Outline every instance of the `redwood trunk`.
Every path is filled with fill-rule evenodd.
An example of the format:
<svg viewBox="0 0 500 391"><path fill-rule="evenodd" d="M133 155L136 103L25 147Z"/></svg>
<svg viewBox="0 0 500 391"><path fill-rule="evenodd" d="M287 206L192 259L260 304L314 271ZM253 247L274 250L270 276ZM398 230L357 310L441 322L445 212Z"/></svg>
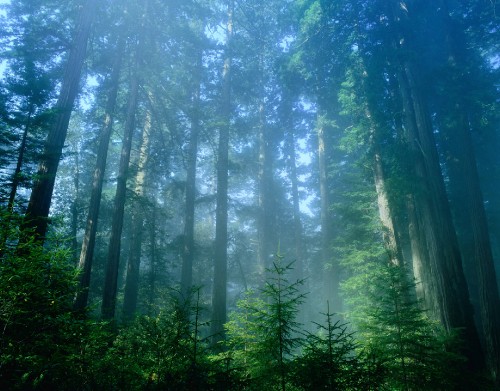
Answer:
<svg viewBox="0 0 500 391"><path fill-rule="evenodd" d="M213 345L224 338L224 325L227 319L227 252L228 230L227 224L228 220L228 156L230 125L230 118L231 110L230 106L231 78L231 67L232 57L231 52L233 24L234 0L230 0L228 6L227 40L226 57L224 64L222 94L222 117L223 124L220 128L219 133L219 138L217 168L216 232L215 241L214 268L213 296L212 297L212 311L211 334L213 338Z"/></svg>
<svg viewBox="0 0 500 391"><path fill-rule="evenodd" d="M151 112L148 111L145 122L142 135L141 146L139 155L135 180L135 204L132 210L132 221L131 225L132 229L130 243L129 257L127 267L123 308L123 317L126 321L132 319L136 312L137 308L140 274L141 253L142 243L144 218L142 210L143 209L144 185L146 172L145 171L148 158L148 153L150 141L151 123Z"/></svg>
<svg viewBox="0 0 500 391"><path fill-rule="evenodd" d="M86 222L86 227L81 248L78 267L81 271L79 289L74 305L74 310L81 310L87 306L94 250L95 246L98 220L100 204L108 151L109 143L111 135L116 102L119 86L119 78L121 66L123 45L123 40L120 39L110 79L110 88L105 109L104 119L104 123L99 136L99 141L96 161L96 165L94 170L88 215Z"/></svg>
<svg viewBox="0 0 500 391"><path fill-rule="evenodd" d="M195 91L193 95L193 106L191 120L191 129L188 149L187 164L186 192L185 199L185 214L184 241L182 257L181 286L181 292L184 300L188 299L191 291L193 278L194 246L195 248L194 233L195 203L196 191L196 174L198 147L198 142L200 127L200 96L202 63L202 53L200 52L198 59L196 70Z"/></svg>
<svg viewBox="0 0 500 391"><path fill-rule="evenodd" d="M58 100L55 107L55 114L52 126L49 131L40 163L38 168L37 179L32 190L26 214L27 218L26 227L34 229L35 236L40 240L44 240L47 231L49 211L58 167L67 133L70 117L78 91L83 65L86 55L87 44L93 17L97 4L97 0L87 0L83 6L80 16L75 37L65 69Z"/></svg>
<svg viewBox="0 0 500 391"><path fill-rule="evenodd" d="M114 206L112 221L111 235L109 244L107 265L106 268L101 313L103 319L110 319L114 318L116 303L120 251L126 196L126 186L128 175L132 141L135 125L135 117L137 106L139 90L139 83L138 72L136 63L131 82L127 110L127 116L124 128L124 136L121 153Z"/></svg>

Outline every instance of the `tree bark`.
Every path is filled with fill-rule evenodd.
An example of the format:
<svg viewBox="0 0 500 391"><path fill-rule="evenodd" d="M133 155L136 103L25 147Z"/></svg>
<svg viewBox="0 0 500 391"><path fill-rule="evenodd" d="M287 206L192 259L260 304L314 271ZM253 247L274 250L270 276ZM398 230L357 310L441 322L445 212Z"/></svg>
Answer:
<svg viewBox="0 0 500 391"><path fill-rule="evenodd" d="M377 201L380 220L382 224L384 241L386 250L389 256L390 262L394 265L403 266L403 258L400 244L396 235L395 224L386 186L386 179L378 144L375 142L373 154L373 170L375 187L377 195Z"/></svg>
<svg viewBox="0 0 500 391"><path fill-rule="evenodd" d="M74 179L73 177L74 185L74 197L72 201L71 208L71 217L72 215L71 224L71 244L72 260L76 265L78 247L77 234L78 228L78 224L79 198L79 194L80 176L79 174L80 170L79 159L79 155L80 151L77 150L75 156Z"/></svg>
<svg viewBox="0 0 500 391"><path fill-rule="evenodd" d="M321 114L317 114L318 155L320 196L320 212L321 234L321 262L323 269L324 283L326 291L327 297L332 306L333 312L340 313L342 310L342 302L340 298L340 277L338 263L332 258L330 249L332 237L331 227L330 198L328 182L328 161L327 156L328 146L325 131L326 124L324 119Z"/></svg>
<svg viewBox="0 0 500 391"><path fill-rule="evenodd" d="M132 140L135 127L135 117L138 103L139 87L138 60L141 43L138 43L134 67L130 84L130 89L127 108L127 115L124 130L124 136L121 153L117 181L117 186L114 203L114 208L112 220L111 236L110 238L102 301L101 315L103 319L113 319L115 314L117 287L122 230L123 226L124 212L126 197L126 186L128 175Z"/></svg>
<svg viewBox="0 0 500 391"><path fill-rule="evenodd" d="M142 236L144 221L143 210L144 186L150 141L151 125L151 111L147 111L146 117L143 130L135 180L135 186L134 193L135 200L132 215L130 247L126 276L123 309L123 316L124 320L131 320L136 313L139 288Z"/></svg>
<svg viewBox="0 0 500 391"><path fill-rule="evenodd" d="M150 245L149 257L150 261L150 266L148 276L148 314L151 315L155 314L154 308L156 293L156 257L157 252L156 243L156 206L157 205L153 204L151 212L150 227L149 231Z"/></svg>
<svg viewBox="0 0 500 391"><path fill-rule="evenodd" d="M399 85L406 117L407 140L414 160L416 186L413 193L415 210L419 227L424 233L428 259L423 265L431 269L423 275L432 279L427 286L437 288L432 297L434 314L448 330L461 329L464 342L464 354L469 359L468 365L471 370L479 370L483 368L484 362L478 335L474 322L472 306L470 301L454 226L452 219L432 128L423 93L422 85L412 59L401 54L397 67ZM397 27L401 21L408 23L406 12L399 11L399 5L395 5L393 17ZM401 34L397 39L396 48L402 52L400 45L410 45L412 38Z"/></svg>
<svg viewBox="0 0 500 391"><path fill-rule="evenodd" d="M11 189L9 196L8 205L8 210L13 213L15 203L15 199L20 180L21 171L24 159L24 155L26 151L28 133L29 133L31 126L32 118L34 110L34 104L30 103L27 117L21 141L21 144L19 148L19 152L15 170L12 176L12 180Z"/></svg>
<svg viewBox="0 0 500 391"><path fill-rule="evenodd" d="M272 138L266 124L264 102L263 104L264 97L260 96L262 100L259 106L259 166L258 181L259 185L258 200L259 211L258 218L258 252L259 274L263 277L265 269L271 266L272 254L277 250L273 248L275 241L275 211L273 199L273 179Z"/></svg>
<svg viewBox="0 0 500 391"><path fill-rule="evenodd" d="M181 292L183 300L187 300L191 292L193 276L194 246L195 248L194 233L195 201L196 193L196 174L198 147L198 142L200 127L200 99L201 83L202 61L202 52L200 51L196 65L195 76L195 90L193 96L193 105L191 117L191 129L189 141L187 161L186 196L185 197L185 215L184 240L182 256L181 287Z"/></svg>
<svg viewBox="0 0 500 391"><path fill-rule="evenodd" d="M79 290L76 297L74 305L74 310L82 310L88 305L88 290L90 285L92 264L95 245L100 204L108 151L109 143L112 131L113 121L119 85L119 79L123 54L124 40L120 37L109 82L110 88L106 104L104 118L104 122L99 137L98 148L95 168L93 175L92 185L89 208L86 223L86 227L81 248L78 267L81 272L80 277Z"/></svg>
<svg viewBox="0 0 500 391"><path fill-rule="evenodd" d="M219 138L217 168L216 230L215 243L214 266L214 276L212 302L212 317L211 328L212 342L214 345L219 341L224 339L224 328L223 326L227 319L227 257L228 229L227 225L228 219L228 153L230 128L231 102L230 98L231 86L231 71L232 55L231 51L233 27L234 0L229 0L228 5L227 39L222 84L221 110L223 123L219 131Z"/></svg>
<svg viewBox="0 0 500 391"><path fill-rule="evenodd" d="M65 69L58 100L55 107L55 115L45 143L44 151L38 168L37 179L32 190L26 214L26 227L33 229L38 240L44 240L47 231L49 211L58 167L67 133L70 117L78 91L83 65L86 55L87 44L92 21L97 4L97 0L87 0L84 4L80 15L74 40Z"/></svg>
<svg viewBox="0 0 500 391"><path fill-rule="evenodd" d="M461 204L457 206L457 214L464 217L463 228L472 240L464 244L469 255L464 261L467 270L472 272L470 287L476 291L471 292L478 300L478 318L482 331L482 339L488 367L493 379L498 383L498 377L500 369L500 301L488 226L471 133L471 126L468 118L470 110L466 101L467 92L463 86L455 93L447 94L445 101L445 111L441 113L443 129L448 135L448 146L452 158L447 161L450 171L450 185L460 194ZM452 77L448 82L464 86L468 85L464 70L467 66L466 61L468 54L465 45L465 38L462 30L450 17L446 1L441 1L441 17L445 26L445 39L448 74ZM460 210L463 205L467 205L466 212Z"/></svg>
<svg viewBox="0 0 500 391"><path fill-rule="evenodd" d="M300 200L298 188L297 163L297 158L295 132L292 116L293 110L288 91L283 92L283 106L282 121L284 125L286 154L288 158L288 167L291 186L293 225L294 253L294 277L298 280L303 279L304 275L304 256L305 258L303 231L301 218L300 205Z"/></svg>

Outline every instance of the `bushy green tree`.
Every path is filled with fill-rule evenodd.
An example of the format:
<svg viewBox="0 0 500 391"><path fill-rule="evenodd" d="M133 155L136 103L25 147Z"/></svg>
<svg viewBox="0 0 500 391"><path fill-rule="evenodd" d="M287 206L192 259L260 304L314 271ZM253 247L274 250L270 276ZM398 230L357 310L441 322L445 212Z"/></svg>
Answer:
<svg viewBox="0 0 500 391"><path fill-rule="evenodd" d="M410 278L404 266L391 264L381 265L377 275L371 280L374 288L368 299L370 304L363 319L359 324L363 344L381 361L386 373L384 384L391 389L398 390L434 390L453 389L457 378L457 369L461 359L457 352L458 342L456 337L445 332L442 326L430 320L426 315L415 295L415 284Z"/></svg>
<svg viewBox="0 0 500 391"><path fill-rule="evenodd" d="M81 362L85 361L85 353L91 351L95 353L97 345L102 344L104 333L83 319L76 319L71 310L75 289L76 272L71 263L68 250L52 242L52 248L45 248L32 239L19 241L21 233L26 238L30 235L18 229L18 217L2 210L0 217L1 224L0 297L0 388L12 390L49 389L78 389L84 372L89 373L89 368L74 361L75 357L79 357Z"/></svg>
<svg viewBox="0 0 500 391"><path fill-rule="evenodd" d="M291 370L290 366L295 354L302 343L301 325L295 320L305 296L301 291L302 280L291 281L286 277L292 268L292 264L285 264L282 256L278 254L271 268L267 269L267 278L264 286L260 290L261 296L257 297L251 292L242 300L238 304L239 310L232 314L231 319L226 325L230 348L232 349L236 367L243 367L250 389L283 390L290 389L289 381Z"/></svg>
<svg viewBox="0 0 500 391"><path fill-rule="evenodd" d="M172 299L171 303L156 316L145 316L137 317L135 321L121 329L108 353L103 366L103 388L119 390L126 389L131 390L154 389L163 390L202 390L209 389L210 378L211 374L206 341L201 338L200 332L203 325L200 319L201 308L198 295L198 300L194 301L192 306L190 300L186 301L181 305L177 299Z"/></svg>
<svg viewBox="0 0 500 391"><path fill-rule="evenodd" d="M357 352L357 345L353 333L349 331L348 325L342 324L340 320L335 320L336 316L331 312L328 305L328 311L324 315L324 323L314 322L317 327L316 333L308 333L303 353L294 361L294 384L305 390L364 390L371 386L376 386L375 376L370 376L372 371L368 365L364 367L364 355Z"/></svg>

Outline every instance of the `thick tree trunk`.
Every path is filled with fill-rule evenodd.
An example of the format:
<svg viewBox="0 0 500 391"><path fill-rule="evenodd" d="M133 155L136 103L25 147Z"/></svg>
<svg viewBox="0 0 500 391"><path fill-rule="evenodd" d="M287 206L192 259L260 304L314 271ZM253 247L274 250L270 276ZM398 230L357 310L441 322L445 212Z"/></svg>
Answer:
<svg viewBox="0 0 500 391"><path fill-rule="evenodd" d="M44 240L47 231L49 211L58 167L65 141L72 109L78 92L82 69L86 54L87 44L92 20L97 4L97 0L87 0L83 6L74 40L65 69L58 100L55 107L55 113L52 126L49 131L40 163L38 168L37 179L31 194L26 214L27 218L26 227L34 229L35 236L40 240Z"/></svg>
<svg viewBox="0 0 500 391"><path fill-rule="evenodd" d="M433 280L423 282L429 290L435 287L436 291L432 292L432 297L434 314L448 330L463 329L462 336L465 342L464 353L468 358L471 370L480 369L484 364L476 328L474 324L472 307L470 301L456 235L452 220L444 183L429 117L425 105L420 83L413 64L408 60L400 62L398 79L406 117L407 140L413 153L416 181L413 197L418 226L424 233L428 259L422 265L429 268L423 275Z"/></svg>
<svg viewBox="0 0 500 391"><path fill-rule="evenodd" d="M134 193L135 193L135 205L132 209L132 215L130 247L129 256L127 267L123 308L123 316L124 320L128 320L132 319L136 311L137 307L139 284L143 226L144 222L143 210L144 186L150 140L151 124L151 112L147 111L146 117L143 130L140 150L138 159Z"/></svg>
<svg viewBox="0 0 500 391"><path fill-rule="evenodd" d="M233 27L234 0L229 0L228 7L227 39L226 46L226 58L224 64L222 86L221 108L222 112L222 119L223 123L219 131L218 159L217 160L217 184L216 229L214 263L214 276L212 302L212 318L211 327L212 343L215 344L224 338L224 325L227 319L227 253L228 229L227 225L228 219L228 156L230 125L230 119L231 109L230 105L231 79L231 66L232 58L231 51Z"/></svg>
<svg viewBox="0 0 500 391"><path fill-rule="evenodd" d="M450 168L450 183L452 188L456 189L462 202L457 207L457 215L463 216L463 229L472 240L464 244L470 257L464 259L466 269L471 271L469 278L473 296L478 300L478 318L482 331L482 340L488 366L493 379L499 382L498 377L500 369L500 301L488 226L481 189L468 114L470 110L466 102L467 91L463 88L459 88L458 92L446 96L445 112L439 114L443 118L441 122L449 140L448 145L451 156L447 163ZM447 2L443 0L441 9L443 21L446 27L445 38L450 79L462 87L468 85L463 69L467 68L466 59L468 54L465 45L465 38L462 30L449 16ZM462 205L467 205L466 212L462 210Z"/></svg>
<svg viewBox="0 0 500 391"><path fill-rule="evenodd" d="M403 266L403 258L400 244L396 234L395 225L386 186L386 180L380 152L378 144L373 145L374 150L373 157L373 170L375 187L377 195L377 201L380 220L382 224L385 247L389 256L390 262L395 265Z"/></svg>
<svg viewBox="0 0 500 391"><path fill-rule="evenodd" d="M124 128L124 136L121 153L117 180L117 184L112 221L111 235L109 245L108 256L105 277L101 313L103 319L110 319L114 318L116 303L120 251L126 196L126 187L128 175L132 140L135 127L135 118L138 101L139 89L139 79L137 65L137 57L135 67L133 71L128 101L127 112L127 116Z"/></svg>
<svg viewBox="0 0 500 391"><path fill-rule="evenodd" d="M119 86L119 79L123 54L123 44L124 40L120 38L109 82L110 88L106 104L104 116L104 122L99 137L96 163L93 175L91 194L85 232L83 237L78 266L81 272L80 277L79 291L76 297L74 305L74 310L81 310L87 306L88 300L88 290L90 285L92 264L95 245L100 204L108 151L109 143L112 131L113 120Z"/></svg>
<svg viewBox="0 0 500 391"><path fill-rule="evenodd" d="M198 142L200 127L200 97L201 83L202 61L202 54L200 51L198 58L195 74L195 90L193 96L193 105L191 117L191 129L187 157L187 172L185 202L185 215L184 238L182 257L181 286L181 292L183 300L187 300L190 295L192 286L193 276L194 246L195 248L194 233L195 203L196 191L196 174L198 147Z"/></svg>

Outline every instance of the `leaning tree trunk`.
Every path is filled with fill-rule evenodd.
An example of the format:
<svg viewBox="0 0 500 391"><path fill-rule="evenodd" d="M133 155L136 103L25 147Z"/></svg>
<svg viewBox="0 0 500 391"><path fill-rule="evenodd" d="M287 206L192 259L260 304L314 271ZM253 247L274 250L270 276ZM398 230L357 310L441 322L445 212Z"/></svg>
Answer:
<svg viewBox="0 0 500 391"><path fill-rule="evenodd" d="M227 306L226 302L227 292L227 255L228 229L227 225L228 219L228 156L230 125L230 118L231 110L230 106L231 78L231 66L232 58L231 51L233 27L234 0L229 0L228 5L227 39L226 48L226 56L224 64L222 85L222 119L223 123L219 131L219 138L217 168L216 230L215 243L214 266L214 276L212 302L212 318L211 327L212 343L215 344L224 338L224 325L227 319Z"/></svg>
<svg viewBox="0 0 500 391"><path fill-rule="evenodd" d="M74 305L74 310L81 310L87 307L93 257L96 239L98 218L103 184L107 158L109 143L112 131L113 120L119 86L119 79L123 54L123 48L124 40L120 38L117 49L109 83L110 87L105 108L104 121L99 137L96 163L93 176L89 208L86 223L86 227L82 242L78 267L81 272L80 277L79 290L76 297Z"/></svg>
<svg viewBox="0 0 500 391"><path fill-rule="evenodd" d="M111 232L105 276L101 313L103 319L110 319L114 318L116 304L117 288L122 228L123 229L124 212L126 197L126 187L128 175L132 141L135 125L135 117L138 103L139 87L138 62L139 60L139 46L136 53L134 69L131 76L130 89L127 108L127 115L124 130L124 136L121 153L118 173Z"/></svg>
<svg viewBox="0 0 500 391"><path fill-rule="evenodd" d="M74 40L65 69L58 100L54 109L55 113L52 126L49 131L38 169L37 178L32 191L26 214L27 218L26 227L33 229L36 236L39 240L44 240L47 231L49 211L53 193L56 175L68 129L69 122L75 99L78 93L83 64L86 56L87 44L93 17L97 4L97 0L87 0L82 8Z"/></svg>
<svg viewBox="0 0 500 391"><path fill-rule="evenodd" d="M124 295L123 312L123 317L126 321L132 319L137 309L137 305L139 286L141 253L144 219L143 211L144 187L150 140L151 124L151 112L148 110L143 128L141 144L138 160L134 194L135 201L132 213L130 248L126 276Z"/></svg>

